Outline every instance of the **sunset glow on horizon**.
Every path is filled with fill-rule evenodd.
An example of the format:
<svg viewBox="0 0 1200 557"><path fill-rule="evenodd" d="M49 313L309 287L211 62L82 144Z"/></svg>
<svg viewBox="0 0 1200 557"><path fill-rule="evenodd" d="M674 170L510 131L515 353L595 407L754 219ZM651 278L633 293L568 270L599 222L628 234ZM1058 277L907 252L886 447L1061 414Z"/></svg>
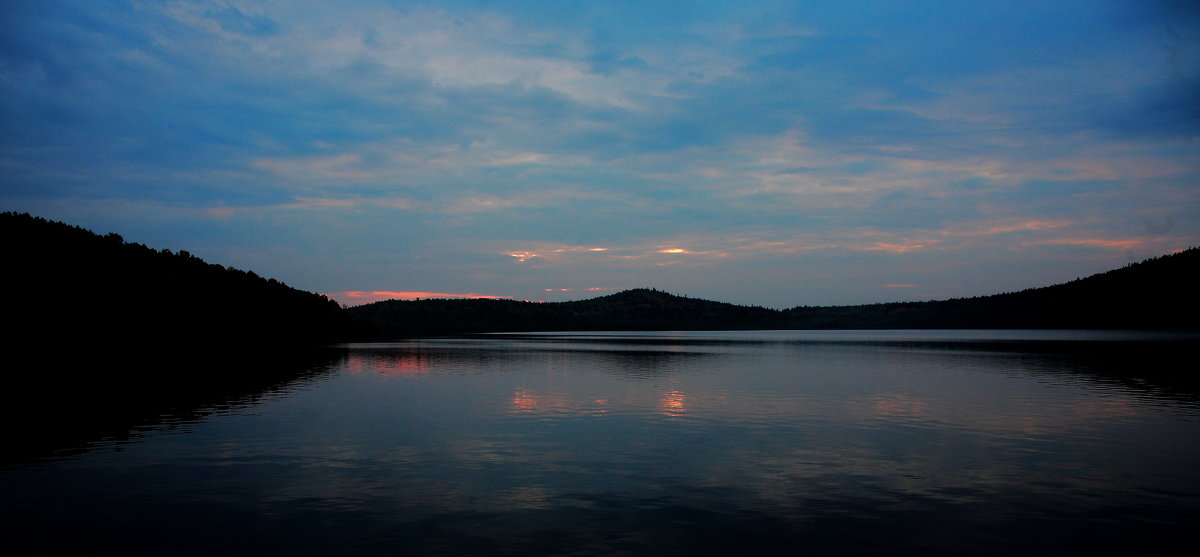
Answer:
<svg viewBox="0 0 1200 557"><path fill-rule="evenodd" d="M347 291L343 292L326 293L327 297L348 305L359 305L378 301L389 300L450 299L462 298L471 299L509 299L513 296L505 296L470 293L411 292L377 291Z"/></svg>

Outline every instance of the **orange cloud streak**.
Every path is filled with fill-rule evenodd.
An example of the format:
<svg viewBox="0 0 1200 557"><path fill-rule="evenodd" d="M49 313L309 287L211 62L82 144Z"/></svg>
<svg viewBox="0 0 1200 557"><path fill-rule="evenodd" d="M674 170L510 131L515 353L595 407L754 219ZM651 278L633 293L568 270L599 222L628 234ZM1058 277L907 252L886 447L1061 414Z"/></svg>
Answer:
<svg viewBox="0 0 1200 557"><path fill-rule="evenodd" d="M1059 238L1039 241L1027 242L1021 244L1025 246L1046 245L1072 245L1091 246L1112 249L1130 249L1142 247L1147 241L1140 239L1117 240L1098 238Z"/></svg>

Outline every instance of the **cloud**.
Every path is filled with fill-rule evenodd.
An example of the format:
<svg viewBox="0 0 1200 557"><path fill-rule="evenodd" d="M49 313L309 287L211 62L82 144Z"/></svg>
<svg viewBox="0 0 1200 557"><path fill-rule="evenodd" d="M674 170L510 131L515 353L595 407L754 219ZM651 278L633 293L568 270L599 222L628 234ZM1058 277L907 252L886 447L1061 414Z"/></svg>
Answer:
<svg viewBox="0 0 1200 557"><path fill-rule="evenodd" d="M0 11L7 33L0 34L0 203L242 265L316 291L395 290L397 282L457 292L508 292L521 299L544 295L545 288L572 288L562 296L584 296L589 285L687 287L723 300L734 289L784 305L801 297L871 301L882 281L919 286L888 291L912 295L987 293L985 288L1020 286L1019 267L1033 280L1048 280L1052 269L1067 277L1198 243L1197 133L1195 11L1167 3L1094 2L1028 5L1017 11L997 3L952 3L920 7L868 2L851 10L836 2L761 4L710 2L703 5L532 3L245 2L197 0L166 3L4 3Z"/></svg>
<svg viewBox="0 0 1200 557"><path fill-rule="evenodd" d="M1117 250L1126 250L1145 247L1149 242L1149 239L1143 238L1126 238L1122 239L1110 238L1089 238L1070 237L1066 238L1055 238L1022 242L1022 245L1027 246L1062 245L1096 247Z"/></svg>
<svg viewBox="0 0 1200 557"><path fill-rule="evenodd" d="M976 236L1006 234L1020 232L1031 232L1052 230L1071 226L1077 224L1073 221L1065 219L1052 220L1047 219L1004 219L996 221L966 223L943 230L941 234L948 236Z"/></svg>
<svg viewBox="0 0 1200 557"><path fill-rule="evenodd" d="M362 159L359 155L352 153L345 154L286 159L272 158L255 160L252 164L254 167L270 171L290 178L348 180L378 179L379 174L360 168Z"/></svg>

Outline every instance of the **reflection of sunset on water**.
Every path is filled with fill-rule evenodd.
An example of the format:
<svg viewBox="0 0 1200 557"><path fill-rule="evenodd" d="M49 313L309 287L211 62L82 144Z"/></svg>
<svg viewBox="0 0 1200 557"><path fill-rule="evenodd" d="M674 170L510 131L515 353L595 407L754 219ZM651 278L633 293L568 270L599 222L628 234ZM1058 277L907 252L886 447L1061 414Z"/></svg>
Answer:
<svg viewBox="0 0 1200 557"><path fill-rule="evenodd" d="M399 353L386 356L371 356L367 357L352 355L347 361L347 369L352 373L357 374L372 373L389 376L410 376L428 374L430 370L429 359L422 353Z"/></svg>
<svg viewBox="0 0 1200 557"><path fill-rule="evenodd" d="M1087 428L1089 424L1108 424L1130 420L1141 417L1145 414L1135 406L1132 399L1121 397L1109 397L1095 400L1077 400L1062 404L1052 409L1047 407L1030 408L1020 421L1019 430L1030 436L1040 436L1049 435L1066 427Z"/></svg>
<svg viewBox="0 0 1200 557"><path fill-rule="evenodd" d="M516 389L510 401L510 413L533 413L552 412L566 414L601 414L605 412L608 401L605 397L586 401L570 401L561 394L543 395L529 389Z"/></svg>
<svg viewBox="0 0 1200 557"><path fill-rule="evenodd" d="M510 409L514 412L524 413L533 412L538 409L538 396L532 393L522 390L517 390L513 395Z"/></svg>
<svg viewBox="0 0 1200 557"><path fill-rule="evenodd" d="M665 393L659 401L660 411L664 414L672 416L678 416L687 412L687 404L686 395L677 390L672 390Z"/></svg>
<svg viewBox="0 0 1200 557"><path fill-rule="evenodd" d="M517 388L507 402L509 412L515 414L554 414L582 416L587 415L602 415L611 412L624 413L631 412L638 413L649 410L661 415L677 417L696 411L696 404L700 404L702 408L711 410L726 404L724 397L691 397L676 389L668 390L653 398L648 399L636 396L617 396L616 400L608 396L590 396L584 395L572 397L556 392L547 393L527 388Z"/></svg>
<svg viewBox="0 0 1200 557"><path fill-rule="evenodd" d="M298 374L290 381L251 385L205 407L167 416L118 438L64 445L64 452L0 469L0 520L20 535L35 521L48 534L26 536L32 549L8 554L87 554L97 536L141 523L164 537L150 548L168 546L180 533L173 513L162 513L157 497L188 517L190 539L229 527L229 508L194 486L213 480L243 509L269 509L266 525L247 522L239 536L265 528L264 538L247 541L278 553L300 553L317 546L342 547L350 539L362 554L735 554L793 548L836 554L865 539L864 554L1001 556L1045 553L1066 543L1093 555L1162 554L1140 540L1187 539L1200 512L1200 411L1193 391L1170 391L1166 384L1111 375L1135 364L1191 354L1194 342L1165 348L1130 335L1139 350L1106 363L1099 341L1053 342L1059 331L1027 333L1050 342L954 340L990 333L946 331L946 342L895 342L891 332L821 332L815 342L786 340L810 332L707 332L625 333L497 334L353 344L313 360L283 361L249 371ZM280 525L323 525L286 548L274 546ZM53 545L63 519L86 525L67 552ZM999 543L1036 537L1030 548ZM218 539L198 554L228 550ZM121 509L113 523L95 509Z"/></svg>
<svg viewBox="0 0 1200 557"><path fill-rule="evenodd" d="M930 415L928 405L923 401L904 394L887 394L878 396L874 402L874 410L879 418L926 418Z"/></svg>

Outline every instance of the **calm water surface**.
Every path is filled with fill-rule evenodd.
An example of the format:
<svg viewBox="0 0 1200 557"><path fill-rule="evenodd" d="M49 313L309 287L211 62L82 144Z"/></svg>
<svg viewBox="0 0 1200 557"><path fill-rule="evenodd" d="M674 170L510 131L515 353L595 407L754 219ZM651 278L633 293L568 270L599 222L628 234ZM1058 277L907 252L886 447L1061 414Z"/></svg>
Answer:
<svg viewBox="0 0 1200 557"><path fill-rule="evenodd" d="M270 395L196 419L148 428L128 440L98 442L74 457L0 469L1 523L6 543L23 553L485 555L530 554L751 554L782 551L851 554L1192 554L1173 547L1190 541L1200 522L1200 400L1193 391L1163 385L1154 378L1195 370L1173 369L1156 355L1163 334L1057 331L776 331L772 332L491 335L350 346L327 372ZM1175 336L1173 346L1195 347L1195 337Z"/></svg>

